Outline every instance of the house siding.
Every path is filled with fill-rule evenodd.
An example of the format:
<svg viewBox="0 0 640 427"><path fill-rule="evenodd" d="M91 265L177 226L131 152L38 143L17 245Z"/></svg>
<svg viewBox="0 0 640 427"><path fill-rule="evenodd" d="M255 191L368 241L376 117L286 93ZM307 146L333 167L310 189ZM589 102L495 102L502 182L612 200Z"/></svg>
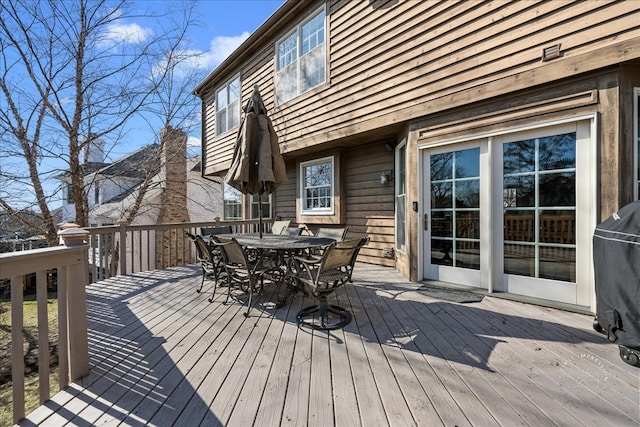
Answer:
<svg viewBox="0 0 640 427"><path fill-rule="evenodd" d="M390 249L392 254L395 246L395 234L394 221L395 215L394 182L382 185L380 179L381 171L394 170L394 156L384 147L384 141L376 141L349 150L346 156L345 168L346 196L346 219L345 224L349 230L349 234L366 235L371 239L368 245L363 248L359 257L360 261L390 266L395 266L395 258L384 256L384 249Z"/></svg>
<svg viewBox="0 0 640 427"><path fill-rule="evenodd" d="M489 2L447 1L335 1L286 2L267 28L261 28L246 54L241 47L231 59L199 87L202 99L232 75L240 71L243 97L246 102L254 85L258 85L280 141L280 147L286 161L289 181L275 193L275 215L314 227L324 223L349 227L350 233L370 235L371 243L361 251L361 260L378 264L393 265L412 280L423 280L425 234L422 208L429 203L423 187L421 150L448 141L462 141L570 120L591 121L594 163L588 168L593 182L594 216L579 214L581 223L601 221L633 199L634 144L633 137L633 87L640 87L640 1L505 1ZM276 105L274 82L274 45L289 29L324 4L326 8L327 82L281 105ZM324 218L311 223L299 215L297 179L299 162L336 153L340 153L339 213L333 218ZM394 169L394 155L385 148L385 142L394 144L404 139L407 143L406 250L388 259L383 254L395 246L394 185L380 185L380 172ZM216 137L214 132L203 135L208 155L204 174L224 174L230 163L235 132ZM593 307L593 283L578 283L578 305ZM559 47L559 56L542 60L545 49Z"/></svg>
<svg viewBox="0 0 640 427"><path fill-rule="evenodd" d="M216 138L212 123L215 112L214 93L216 86L239 71L241 75L242 99L247 100L254 85L258 85L279 136L283 154L374 129L397 128L398 123L538 85L619 62L640 57L640 2L448 2L400 1L396 3L336 1L327 4L328 82L280 106L275 106L274 85L274 48L276 40L291 28L284 25L276 37L263 41L265 46L234 70L222 70L203 97L205 117L206 174L220 173L229 167L235 135L233 131ZM547 62L541 61L542 49L560 43L562 56ZM305 11L311 12L324 2L310 2Z"/></svg>

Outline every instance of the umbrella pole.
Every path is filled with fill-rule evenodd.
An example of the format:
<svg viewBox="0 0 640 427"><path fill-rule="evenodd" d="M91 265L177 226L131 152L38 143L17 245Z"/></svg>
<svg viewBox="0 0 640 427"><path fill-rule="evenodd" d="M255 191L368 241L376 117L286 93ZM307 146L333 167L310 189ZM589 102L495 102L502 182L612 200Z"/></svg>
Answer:
<svg viewBox="0 0 640 427"><path fill-rule="evenodd" d="M259 204L258 202L259 208L259 237L262 238L263 236L263 221L261 196L259 196Z"/></svg>

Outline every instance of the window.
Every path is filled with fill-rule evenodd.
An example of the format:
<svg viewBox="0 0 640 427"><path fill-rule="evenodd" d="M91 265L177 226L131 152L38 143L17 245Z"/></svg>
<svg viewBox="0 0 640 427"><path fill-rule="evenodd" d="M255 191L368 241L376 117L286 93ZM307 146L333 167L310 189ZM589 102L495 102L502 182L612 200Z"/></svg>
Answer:
<svg viewBox="0 0 640 427"><path fill-rule="evenodd" d="M219 89L216 93L216 134L219 135L227 131L239 126L240 120L240 78L238 75L236 78Z"/></svg>
<svg viewBox="0 0 640 427"><path fill-rule="evenodd" d="M305 22L298 26L276 46L276 100L277 104L281 104L316 87L325 82L326 76L325 11L322 9Z"/></svg>
<svg viewBox="0 0 640 427"><path fill-rule="evenodd" d="M265 194L263 195L251 195L251 219L259 218L259 210L261 206L262 212L262 218L271 218L271 194Z"/></svg>
<svg viewBox="0 0 640 427"><path fill-rule="evenodd" d="M307 214L332 214L333 210L334 184L333 185L334 157L327 157L322 159L301 163L300 165L302 213Z"/></svg>
<svg viewBox="0 0 640 427"><path fill-rule="evenodd" d="M100 203L100 191L98 183L96 182L94 185L94 201L95 205L99 205Z"/></svg>
<svg viewBox="0 0 640 427"><path fill-rule="evenodd" d="M459 267L476 270L480 269L480 150L477 146L466 149L436 153L430 156L429 173L430 177L431 259L432 265Z"/></svg>
<svg viewBox="0 0 640 427"><path fill-rule="evenodd" d="M404 143L397 149L396 178L396 249L403 252L406 250L406 145Z"/></svg>
<svg viewBox="0 0 640 427"><path fill-rule="evenodd" d="M66 189L66 203L69 204L74 204L73 189L73 188L72 184L67 184Z"/></svg>
<svg viewBox="0 0 640 427"><path fill-rule="evenodd" d="M242 194L240 191L229 185L225 182L223 185L223 214L224 220L242 220Z"/></svg>

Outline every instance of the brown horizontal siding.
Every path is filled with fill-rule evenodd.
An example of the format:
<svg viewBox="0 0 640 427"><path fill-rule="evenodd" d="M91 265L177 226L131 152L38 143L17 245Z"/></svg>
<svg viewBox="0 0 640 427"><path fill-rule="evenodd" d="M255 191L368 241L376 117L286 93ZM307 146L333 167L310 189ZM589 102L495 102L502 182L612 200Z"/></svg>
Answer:
<svg viewBox="0 0 640 427"><path fill-rule="evenodd" d="M383 257L383 249L390 249L395 247L395 235L394 220L395 216L394 193L394 182L384 185L379 184L381 171L393 170L394 165L393 154L386 150L382 142L374 142L364 145L348 149L341 154L346 193L346 211L340 226L348 227L348 237L356 237L366 235L371 239L368 245L362 250L359 260L365 262L394 267L396 260ZM296 216L297 181L298 177L297 164L295 160L286 161L288 182L277 188L275 196L275 216L284 219L292 219L294 225ZM313 233L320 224L305 224ZM317 157L321 157L325 154L321 153Z"/></svg>
<svg viewBox="0 0 640 427"><path fill-rule="evenodd" d="M295 223L296 213L296 196L297 198L296 186L297 174L295 161L286 161L287 175L287 182L283 184L276 190L275 199L275 216L284 219L290 219Z"/></svg>
<svg viewBox="0 0 640 427"><path fill-rule="evenodd" d="M422 39L415 38L408 43L392 33L385 38L377 32L379 43L392 43L393 47L379 56L376 49L367 51L366 56L357 51L341 52L332 44L332 58L341 58L347 64L341 69L332 67L332 85L342 88L329 96L323 96L323 107L315 109L316 113L312 120L298 121L308 134L321 133L331 126L347 120L365 120L375 118L422 98L437 103L442 96L465 90L470 90L479 84L497 80L506 75L539 66L542 48L562 40L564 56L569 56L573 47L589 43L590 48L612 40L611 33L603 29L602 18L609 29L612 23L617 30L637 29L639 23L624 14L638 8L630 2L615 9L603 7L597 10L590 1L540 16L538 8L529 8L523 15L515 15L516 23L506 19L494 24L484 13L483 27L468 35L468 22L449 21L446 26L456 29L435 39L429 38L430 33L422 33ZM344 42L349 48L366 34L351 34L352 43ZM566 16L568 12L579 16L570 20ZM296 103L296 109L305 106L303 101ZM439 109L446 109L451 105L442 105ZM620 41L621 35L616 34L615 39ZM550 2L561 5L565 2ZM358 58L367 58L365 63ZM416 55L417 50L424 53ZM599 20L594 19L596 12ZM525 15L529 21L523 21Z"/></svg>
<svg viewBox="0 0 640 427"><path fill-rule="evenodd" d="M458 39L466 24L467 14L455 20L457 14L477 9L480 4L475 2L446 2L435 10L436 15L432 16L428 13L431 2L404 2L413 7L408 12L398 7L385 12L383 20L374 13L363 12L358 18L361 30L344 34L337 30L339 37L332 38L331 57L332 96L323 98L324 109L329 117L317 117L317 122L324 126L331 117L342 121L364 115L374 117L382 111L392 110L406 102L400 95L409 92L409 97L418 97L426 93L421 86L433 93L437 88L428 74L441 69L450 61L461 61L466 58L461 54L450 59L450 52L441 52L439 47L448 45L439 39L444 38L449 42L448 31L456 30ZM305 103L315 102L314 97L306 97L295 104L297 108L306 108ZM454 41L459 48L469 43L463 39ZM344 114L339 110L348 105L349 112ZM407 89L401 90L401 84L408 84ZM456 86L460 82L456 82L445 87ZM336 16L342 13L340 9L335 11ZM378 29L380 21L384 21L382 27ZM440 25L446 27L447 31L440 29Z"/></svg>
<svg viewBox="0 0 640 427"><path fill-rule="evenodd" d="M346 151L343 157L345 159L344 172L346 186L346 217L345 224L349 230L349 236L366 235L371 239L368 245L363 249L359 258L360 261L389 266L395 265L395 259L383 258L383 249L395 248L395 237L394 220L395 216L394 193L394 182L384 185L380 185L380 173L385 170L393 170L394 166L393 154L386 150L382 142L372 142Z"/></svg>
<svg viewBox="0 0 640 427"><path fill-rule="evenodd" d="M486 99L536 84L561 79L573 74L561 64L570 64L573 57L610 46L621 49L620 43L640 38L640 2L558 2L432 2L410 1L383 4L367 2L337 1L328 6L329 82L280 106L274 106L274 39L264 40L264 47L242 67L243 99L247 99L254 84L259 85L284 151L289 152L377 127L391 126L477 100ZM207 173L223 170L231 158L234 135L225 135L214 142L208 134ZM561 42L563 57L547 63L541 61L542 48ZM615 56L605 57L599 54L600 66L621 60ZM534 78L511 78L527 71ZM423 110L413 108L421 105L428 106ZM204 130L209 133L213 127L208 125ZM309 11L320 3L309 5ZM581 67L596 66L582 63ZM206 115L211 121L214 113ZM640 56L632 51L629 56Z"/></svg>
<svg viewBox="0 0 640 427"><path fill-rule="evenodd" d="M204 142L203 155L204 163L202 166L205 175L211 167L219 160L213 155L213 152L220 149L220 145L215 140L215 92L209 92L204 95L202 102L203 103L202 118L202 125L203 133L202 138Z"/></svg>

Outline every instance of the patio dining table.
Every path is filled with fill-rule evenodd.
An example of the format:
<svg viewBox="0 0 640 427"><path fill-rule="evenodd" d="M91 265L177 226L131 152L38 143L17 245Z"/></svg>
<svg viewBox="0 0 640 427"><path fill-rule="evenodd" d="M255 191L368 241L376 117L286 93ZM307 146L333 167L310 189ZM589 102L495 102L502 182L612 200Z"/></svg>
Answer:
<svg viewBox="0 0 640 427"><path fill-rule="evenodd" d="M286 283L286 278L293 276L287 274L291 267L290 258L302 254L306 251L323 247L333 243L337 240L329 238L306 236L263 234L262 238L258 233L235 233L233 234L223 234L205 237L206 241L211 242L213 238L230 239L234 238L246 250L251 252L256 264L256 271L261 270L260 279L267 278L277 285L277 307L284 305L291 294L295 292L298 288L296 283Z"/></svg>
<svg viewBox="0 0 640 427"><path fill-rule="evenodd" d="M263 234L261 238L258 233L238 233L236 234L221 234L217 236L226 239L234 238L244 247L261 250L268 250L290 252L299 252L308 249L316 248L328 245L335 242L335 239L309 236L279 235L271 234Z"/></svg>

